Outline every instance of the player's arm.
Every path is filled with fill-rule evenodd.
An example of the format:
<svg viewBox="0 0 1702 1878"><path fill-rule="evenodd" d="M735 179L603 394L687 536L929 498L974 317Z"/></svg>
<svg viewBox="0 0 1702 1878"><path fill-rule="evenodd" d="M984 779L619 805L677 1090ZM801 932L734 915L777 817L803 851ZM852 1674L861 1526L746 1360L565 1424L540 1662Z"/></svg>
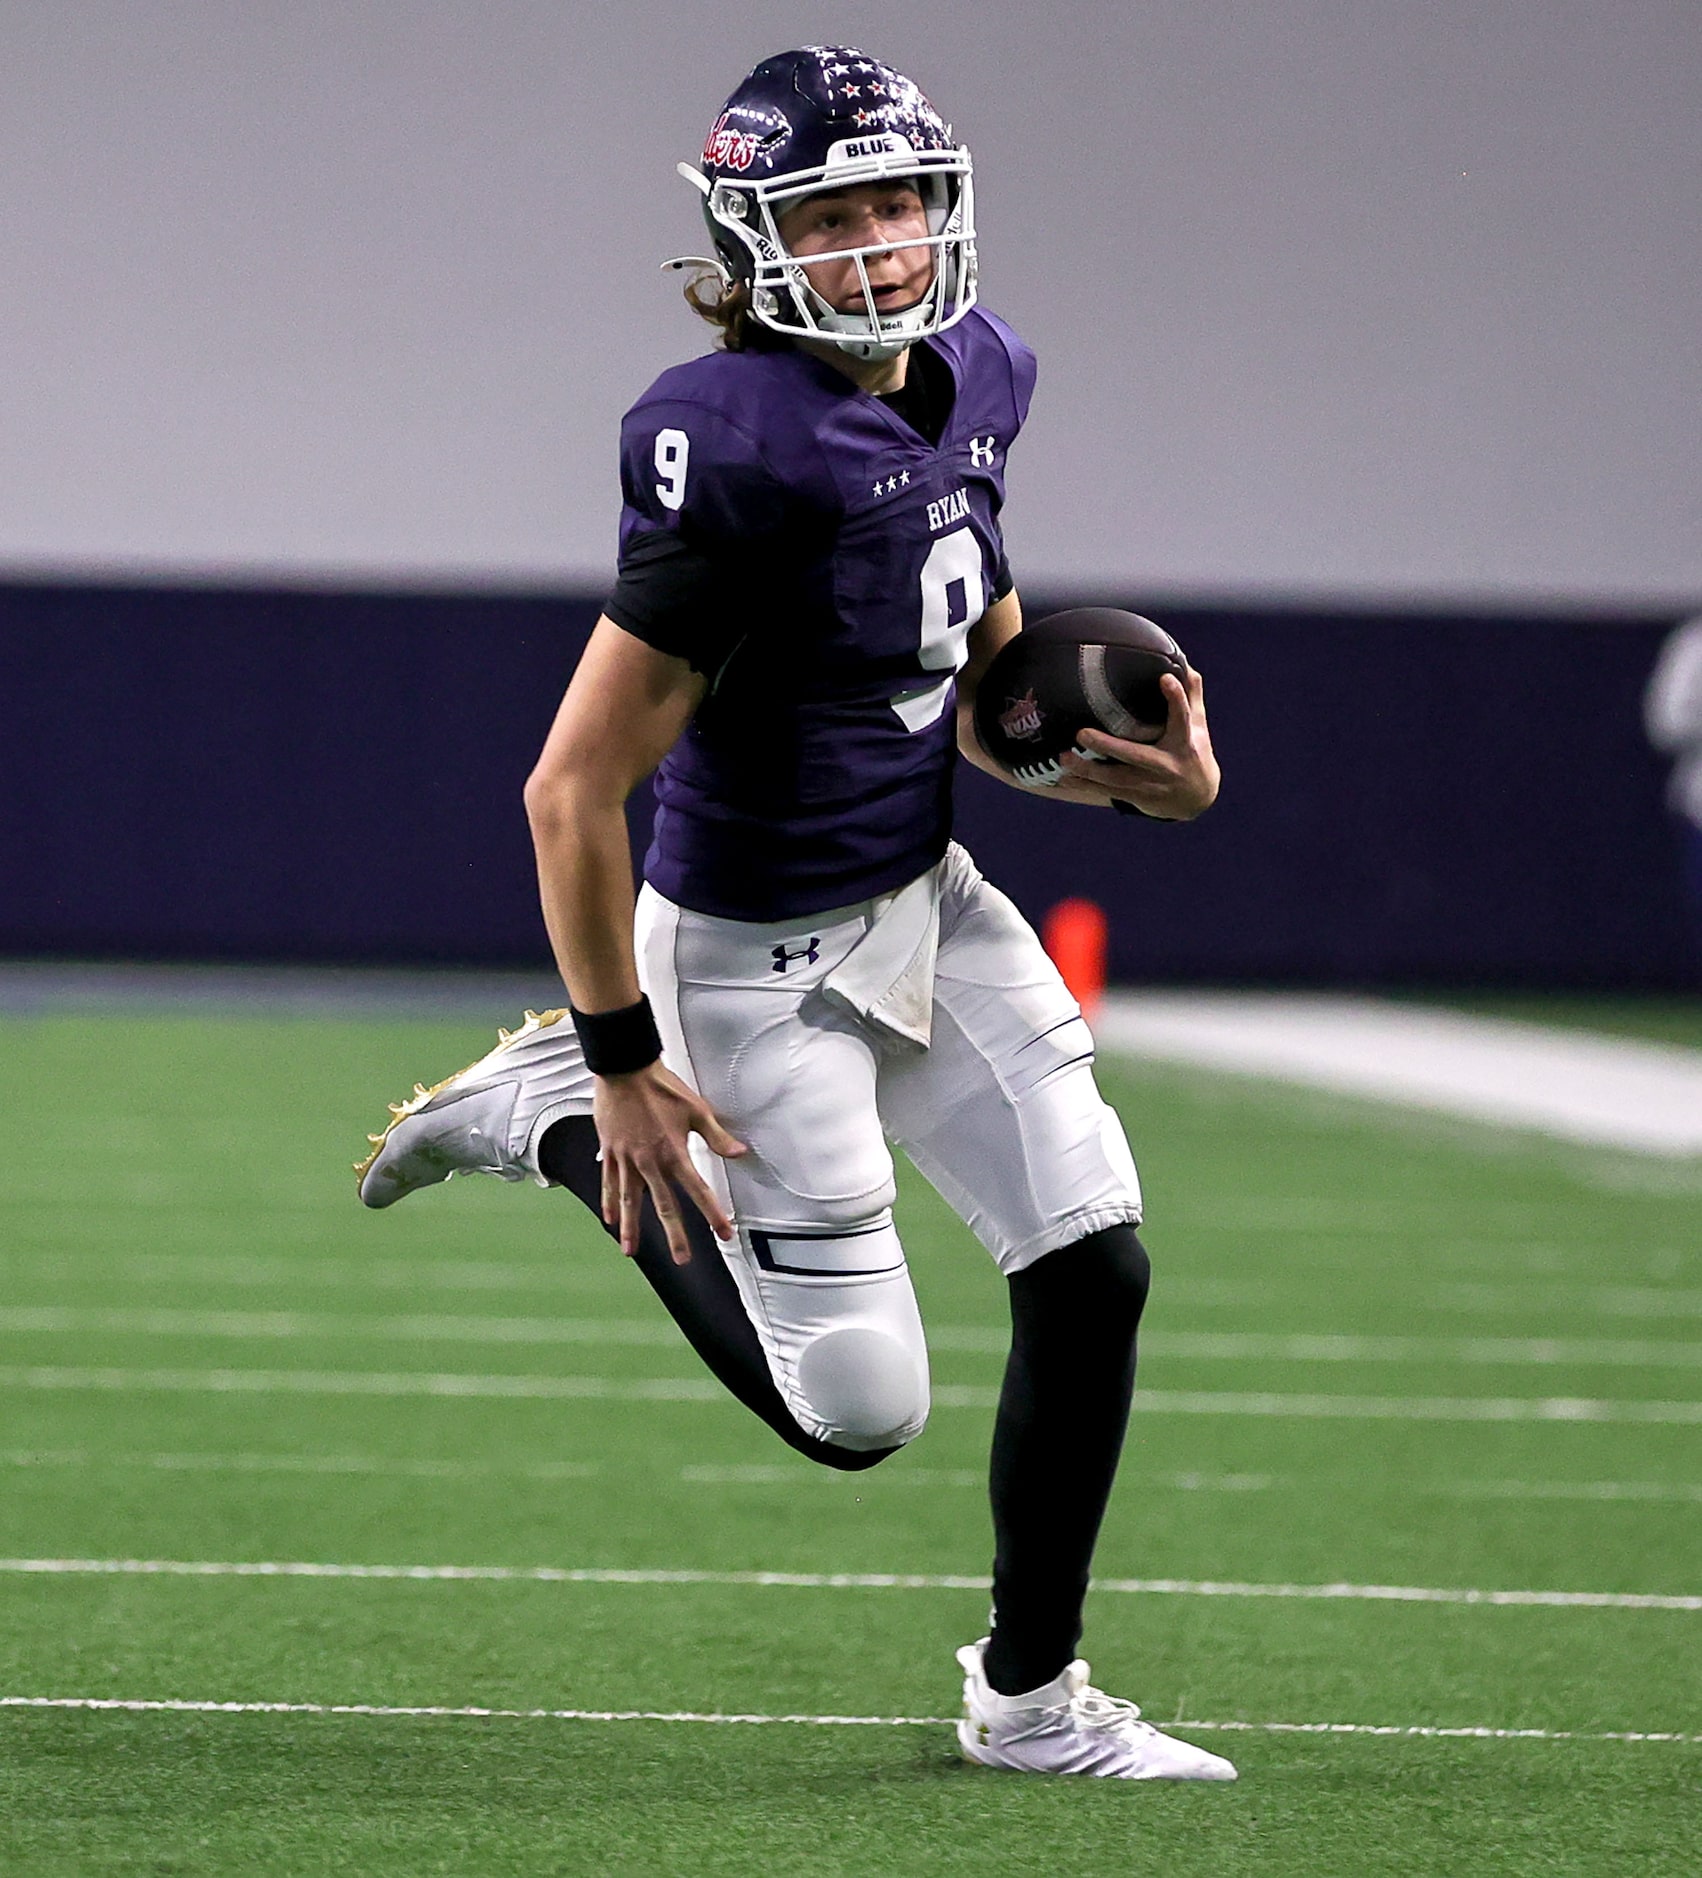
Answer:
<svg viewBox="0 0 1702 1878"><path fill-rule="evenodd" d="M701 699L706 681L685 660L656 651L606 617L600 619L570 684L525 791L546 926L572 1006L585 1014L629 1008L641 997L632 936L635 898L625 813L626 799L679 737ZM629 1256L636 1250L641 1201L648 1188L677 1262L690 1257L674 1190L678 1186L723 1238L731 1231L725 1212L689 1160L687 1137L695 1131L719 1154L744 1152L696 1094L657 1062L640 1070L596 1079L595 1114L603 1152L603 1214Z"/></svg>
<svg viewBox="0 0 1702 1878"><path fill-rule="evenodd" d="M987 608L968 635L966 663L957 676L956 702L958 751L967 761L1002 781L1015 782L982 748L974 729L974 703L980 681L995 654L1023 629L1020 599L1014 588Z"/></svg>
<svg viewBox="0 0 1702 1878"><path fill-rule="evenodd" d="M1209 807L1218 792L1219 770L1211 747L1200 676L1190 668L1186 687L1168 675L1161 681L1170 709L1164 734L1154 745L1125 742L1092 729L1082 732L1080 743L1112 760L1099 764L1068 753L1062 760L1068 778L1045 789L1018 782L983 750L974 730L974 701L980 681L996 652L1022 629L1021 603L1014 589L988 608L969 635L967 662L957 678L957 735L959 751L969 762L1003 782L1049 800L1109 808L1114 798L1126 799L1152 818L1189 821Z"/></svg>
<svg viewBox="0 0 1702 1878"><path fill-rule="evenodd" d="M1029 788L1007 772L982 748L974 727L974 703L980 681L996 653L1023 629L1020 599L1014 588L988 607L971 631L967 643L968 658L957 679L957 740L959 751L966 760L1003 783L1055 800L1080 802L1089 805L1110 806L1105 792L1064 781L1043 791Z"/></svg>

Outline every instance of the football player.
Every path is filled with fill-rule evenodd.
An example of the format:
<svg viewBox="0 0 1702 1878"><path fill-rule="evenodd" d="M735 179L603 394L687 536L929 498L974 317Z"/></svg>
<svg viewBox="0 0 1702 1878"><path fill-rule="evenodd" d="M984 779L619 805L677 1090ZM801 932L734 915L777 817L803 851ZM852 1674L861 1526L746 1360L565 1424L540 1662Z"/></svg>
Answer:
<svg viewBox="0 0 1702 1878"><path fill-rule="evenodd" d="M690 179L715 246L686 295L720 330L720 348L663 373L624 420L619 576L526 788L545 915L571 1008L534 1017L481 1061L401 1108L361 1172L361 1198L378 1207L454 1173L480 1171L569 1188L606 1222L715 1375L789 1445L830 1468L869 1468L918 1435L930 1408L926 1343L892 1209L895 1140L983 1242L1008 1280L1014 1336L993 1434L994 1612L990 1636L964 1647L963 1752L992 1767L1137 1778L1233 1779L1229 1762L1156 1731L1132 1704L1100 1694L1075 1656L1092 1552L1124 1437L1147 1274L1137 1175L1118 1120L1096 1091L1088 1027L1029 927L948 835L956 753L991 770L969 723L977 676L1021 622L1000 533L1006 460L1029 407L1033 354L978 302L971 158L913 81L851 47L808 47L764 60L726 101ZM1198 679L1165 679L1171 719L1155 746L1083 733L1097 761L1071 756L1058 798L1173 820L1198 815L1218 788ZM623 805L653 770L658 808L636 907Z"/></svg>

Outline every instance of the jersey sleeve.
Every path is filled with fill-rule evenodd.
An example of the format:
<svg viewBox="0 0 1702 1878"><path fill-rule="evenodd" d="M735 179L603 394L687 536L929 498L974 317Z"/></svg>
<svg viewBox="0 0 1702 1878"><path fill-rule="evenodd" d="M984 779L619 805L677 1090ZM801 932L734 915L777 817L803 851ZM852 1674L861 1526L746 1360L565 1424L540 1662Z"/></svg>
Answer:
<svg viewBox="0 0 1702 1878"><path fill-rule="evenodd" d="M1027 418L1037 379L1037 360L1034 352L1013 329L995 316L988 314L988 323L1002 344L1009 369L1012 405L1015 429L1020 430Z"/></svg>
<svg viewBox="0 0 1702 1878"><path fill-rule="evenodd" d="M787 490L768 465L757 442L743 428L711 406L681 400L647 401L635 407L623 421L621 446L622 510L617 584L604 610L617 624L662 652L687 659L696 669L711 674L721 666L743 629L739 604L740 572L767 557L784 534L791 505Z"/></svg>
<svg viewBox="0 0 1702 1878"><path fill-rule="evenodd" d="M980 309L986 325L997 342L1008 376L1010 404L1010 429L1008 441L1013 441L1026 421L1037 379L1037 360L1033 351L1009 325L984 309ZM998 562L993 578L990 598L995 603L1014 591L1015 581L1000 532L997 540ZM998 506L1002 507L1003 481L1000 477ZM995 512L994 527L998 532L998 518Z"/></svg>

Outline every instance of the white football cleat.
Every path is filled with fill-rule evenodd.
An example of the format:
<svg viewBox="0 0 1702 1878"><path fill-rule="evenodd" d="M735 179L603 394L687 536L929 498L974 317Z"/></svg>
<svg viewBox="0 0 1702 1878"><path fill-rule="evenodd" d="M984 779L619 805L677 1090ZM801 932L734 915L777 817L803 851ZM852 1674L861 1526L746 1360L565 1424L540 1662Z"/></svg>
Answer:
<svg viewBox="0 0 1702 1878"><path fill-rule="evenodd" d="M1167 1735L1143 1720L1136 1704L1106 1695L1089 1685L1089 1664L1079 1659L1069 1664L1052 1683L1017 1696L1000 1695L987 1684L982 1663L987 1638L957 1650L957 1660L965 1671L964 1718L956 1727L962 1752L968 1760L1002 1770L1136 1779L1234 1781L1238 1772L1230 1761Z"/></svg>
<svg viewBox="0 0 1702 1878"><path fill-rule="evenodd" d="M361 1201L369 1207L383 1208L419 1189L464 1173L486 1173L511 1182L527 1177L548 1186L536 1163L537 1146L549 1124L567 1114L591 1112L593 1085L576 1033L564 1009L537 1014L527 1011L523 1026L514 1032L500 1031L498 1045L478 1061L429 1089L417 1083L412 1100L390 1106L392 1118L382 1134L368 1137L374 1149L356 1168Z"/></svg>

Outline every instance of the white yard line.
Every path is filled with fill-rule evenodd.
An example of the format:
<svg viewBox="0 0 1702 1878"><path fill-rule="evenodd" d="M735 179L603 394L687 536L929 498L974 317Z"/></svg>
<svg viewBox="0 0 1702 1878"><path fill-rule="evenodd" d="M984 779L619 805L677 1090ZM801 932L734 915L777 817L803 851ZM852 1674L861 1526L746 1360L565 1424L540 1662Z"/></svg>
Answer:
<svg viewBox="0 0 1702 1878"><path fill-rule="evenodd" d="M79 1267L98 1267L100 1274L151 1284L293 1286L317 1292L331 1285L407 1291L562 1291L582 1280L583 1267L565 1253L556 1261L528 1263L432 1258L347 1258L246 1253L112 1253L104 1244L89 1248L68 1247L48 1253L0 1252L0 1272L41 1274L61 1278ZM120 1214L148 1204L140 1199L104 1202L98 1209L68 1205L60 1194L22 1204L9 1200L8 1209L52 1212L96 1210ZM210 1209L183 1194L170 1209L181 1218L232 1220L230 1208ZM282 1210L268 1202L264 1211L275 1220Z"/></svg>
<svg viewBox="0 0 1702 1878"><path fill-rule="evenodd" d="M626 1379L604 1377L347 1371L203 1370L0 1366L0 1388L82 1391L142 1391L459 1398L582 1399L735 1403L721 1385L709 1377ZM993 1401L995 1391L981 1391Z"/></svg>
<svg viewBox="0 0 1702 1878"><path fill-rule="evenodd" d="M431 1314L375 1315L283 1311L249 1312L146 1307L0 1306L0 1334L130 1335L267 1341L301 1339L684 1348L684 1340L671 1321ZM1143 1355L1203 1361L1400 1363L1523 1366L1590 1366L1702 1368L1702 1342L1648 1339L1465 1337L1323 1333L1220 1333L1156 1329L1142 1336ZM1004 1356L1010 1336L1004 1329L945 1325L927 1331L928 1345L937 1352Z"/></svg>
<svg viewBox="0 0 1702 1878"><path fill-rule="evenodd" d="M1295 1083L1542 1133L1565 1140L1650 1155L1684 1157L1702 1155L1702 1051L1357 997L1299 994L1120 992L1107 995L1092 1025L1103 1050Z"/></svg>
<svg viewBox="0 0 1702 1878"><path fill-rule="evenodd" d="M296 1473L315 1475L388 1476L458 1480L523 1477L546 1481L591 1478L603 1473L602 1463L561 1461L508 1465L363 1455L182 1452L143 1453L78 1450L0 1450L0 1465L22 1469L100 1466L181 1472Z"/></svg>
<svg viewBox="0 0 1702 1878"><path fill-rule="evenodd" d="M1513 1366L1565 1366L1702 1367L1702 1343L1601 1338L1536 1338L1397 1335L1230 1333L1159 1331L1145 1332L1141 1341L1142 1354L1204 1361L1402 1363Z"/></svg>
<svg viewBox="0 0 1702 1878"><path fill-rule="evenodd" d="M569 1262L539 1267L465 1262L196 1255L21 1254L0 1251L0 1273L62 1283L69 1277L82 1282L120 1278L149 1285L188 1284L200 1292L215 1286L298 1288L320 1293L328 1285L429 1292L433 1290L546 1292L570 1289L583 1274ZM1451 1278L1439 1285L1391 1277L1381 1290L1406 1308L1457 1313L1575 1314L1589 1317L1702 1319L1702 1289L1645 1285L1602 1285L1555 1279L1551 1242L1485 1242L1483 1260L1505 1273L1510 1259L1527 1250L1542 1255L1521 1284ZM1166 1274L1166 1298L1169 1306L1261 1306L1316 1294L1318 1278L1311 1266L1293 1266L1289 1250L1282 1271L1253 1278L1205 1278L1191 1271ZM657 1345L673 1336L658 1319L551 1319L572 1326L599 1326L576 1340ZM967 1351L1003 1349L1009 1338L998 1326L944 1325L928 1327L932 1347ZM1192 1234L1216 1223L1175 1217L1175 1207L1166 1209L1166 1224L1173 1233ZM454 1323L472 1315L410 1313L405 1321ZM289 1310L253 1313L256 1318L299 1321L309 1314ZM1599 1248L1578 1247L1577 1255L1598 1263ZM235 1323L250 1313L207 1313ZM1453 1254L1477 1241L1450 1240ZM1667 1255L1676 1273L1681 1254ZM1241 1230L1261 1230L1248 1220ZM571 1328L561 1340L575 1341Z"/></svg>
<svg viewBox="0 0 1702 1878"><path fill-rule="evenodd" d="M699 1485L786 1486L843 1484L845 1478L830 1469L804 1465L770 1464L723 1465L701 1464L681 1467L678 1478L685 1483ZM908 1467L884 1473L880 1483L882 1487L969 1488L987 1490L986 1470ZM857 1491L866 1491L871 1479L867 1474L857 1476Z"/></svg>
<svg viewBox="0 0 1702 1878"><path fill-rule="evenodd" d="M1580 1482L1491 1480L1462 1480L1433 1487L1419 1487L1416 1491L1465 1498L1613 1502L1634 1501L1702 1503L1702 1483L1601 1480Z"/></svg>
<svg viewBox="0 0 1702 1878"><path fill-rule="evenodd" d="M588 1568L331 1563L304 1561L205 1561L110 1559L0 1559L0 1574L52 1576L118 1576L578 1584L614 1586L696 1586L844 1590L938 1590L987 1592L991 1581L982 1575L697 1570L688 1568ZM1118 1578L1093 1580L1094 1591L1117 1594L1631 1610L1702 1613L1702 1595L1402 1586L1345 1583L1303 1584Z"/></svg>
<svg viewBox="0 0 1702 1878"><path fill-rule="evenodd" d="M1196 1392L1150 1389L1137 1392L1135 1408L1148 1413L1191 1414L1314 1419L1496 1422L1702 1424L1702 1402L1554 1397L1405 1397L1373 1395L1236 1392ZM935 1392L936 1403L948 1392L942 1389Z"/></svg>
<svg viewBox="0 0 1702 1878"><path fill-rule="evenodd" d="M61 1697L0 1695L0 1708L158 1714L248 1714L381 1719L465 1719L808 1727L954 1728L952 1717L809 1715L627 1710L517 1709L472 1706ZM1358 1735L1391 1738L1465 1739L1684 1744L1702 1743L1702 1735L1662 1730L1587 1732L1473 1725L1391 1724L1225 1720L1165 1721L1166 1730L1183 1733Z"/></svg>
<svg viewBox="0 0 1702 1878"><path fill-rule="evenodd" d="M0 1367L0 1389L115 1392L145 1391L350 1396L678 1402L736 1404L711 1378L631 1378L406 1372L140 1369L17 1365ZM1400 1396L1258 1392L1209 1392L1148 1389L1136 1393L1135 1406L1140 1413L1367 1420L1675 1424L1702 1425L1702 1401L1557 1397ZM934 1386L934 1408L983 1410L997 1406L996 1388L948 1384Z"/></svg>
<svg viewBox="0 0 1702 1878"><path fill-rule="evenodd" d="M1702 1289L1666 1289L1643 1286L1591 1286L1574 1283L1555 1284L1535 1273L1524 1286L1457 1281L1439 1287L1433 1298L1434 1305L1451 1310L1486 1312L1569 1312L1591 1317L1613 1317L1637 1319L1702 1318Z"/></svg>
<svg viewBox="0 0 1702 1878"><path fill-rule="evenodd" d="M24 1450L0 1451L0 1465L25 1471L101 1467L173 1472L286 1473L463 1480L524 1478L547 1482L598 1478L608 1469L596 1460L504 1464L345 1454ZM1702 1483L1625 1480L1559 1481L1463 1478L1399 1483L1409 1497L1702 1504ZM1338 1490L1365 1484L1354 1476L1182 1472L1140 1474L1141 1490L1238 1493L1272 1491L1312 1492L1325 1483ZM801 1463L687 1464L677 1470L677 1479L686 1485L846 1489L843 1475ZM857 1491L942 1487L986 1491L986 1471L905 1466L858 1477Z"/></svg>
<svg viewBox="0 0 1702 1878"><path fill-rule="evenodd" d="M166 1337L198 1337L258 1340L299 1339L358 1339L399 1342L440 1341L518 1345L553 1344L686 1348L685 1340L672 1321L662 1316L638 1320L559 1317L501 1317L472 1314L375 1314L284 1311L219 1311L154 1307L0 1306L0 1332L91 1335L104 1333Z"/></svg>

